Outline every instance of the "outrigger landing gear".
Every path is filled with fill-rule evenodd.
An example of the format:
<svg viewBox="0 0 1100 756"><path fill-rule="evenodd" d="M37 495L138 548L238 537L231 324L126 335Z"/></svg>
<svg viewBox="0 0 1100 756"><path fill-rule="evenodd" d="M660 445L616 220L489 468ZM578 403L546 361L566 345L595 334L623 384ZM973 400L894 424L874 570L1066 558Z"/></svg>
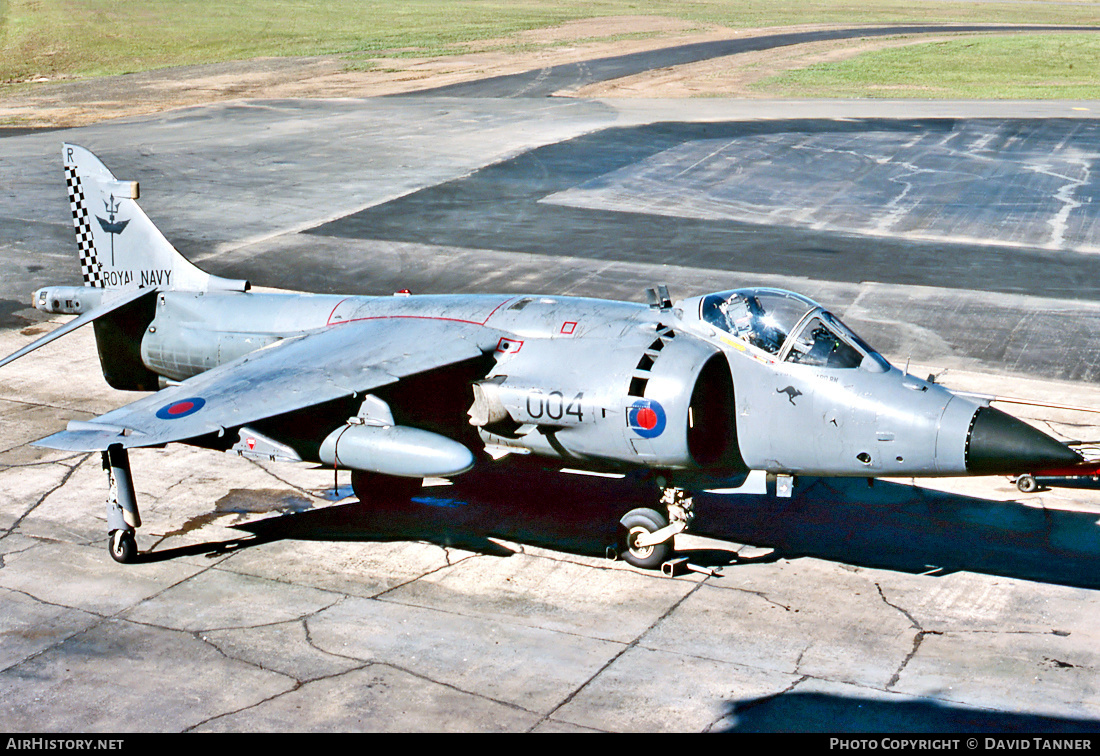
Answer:
<svg viewBox="0 0 1100 756"><path fill-rule="evenodd" d="M120 563L133 563L137 553L137 548L133 530L129 530L117 529L110 532L109 537L109 544L108 548L113 559Z"/></svg>
<svg viewBox="0 0 1100 756"><path fill-rule="evenodd" d="M1029 474L1024 474L1017 478L1015 482L1018 490L1024 493L1029 493L1037 491L1039 487L1038 483L1033 475Z"/></svg>
<svg viewBox="0 0 1100 756"><path fill-rule="evenodd" d="M116 443L102 453L103 466L108 475L109 489L106 503L109 538L108 549L112 558L119 563L131 563L135 561L138 553L134 533L141 523L126 449Z"/></svg>
<svg viewBox="0 0 1100 756"><path fill-rule="evenodd" d="M686 530L694 518L693 501L684 490L673 488L665 488L660 502L667 508L668 518L652 508L638 508L630 511L620 521L624 531L618 555L629 564L644 569L657 569L671 558L673 551L673 537Z"/></svg>

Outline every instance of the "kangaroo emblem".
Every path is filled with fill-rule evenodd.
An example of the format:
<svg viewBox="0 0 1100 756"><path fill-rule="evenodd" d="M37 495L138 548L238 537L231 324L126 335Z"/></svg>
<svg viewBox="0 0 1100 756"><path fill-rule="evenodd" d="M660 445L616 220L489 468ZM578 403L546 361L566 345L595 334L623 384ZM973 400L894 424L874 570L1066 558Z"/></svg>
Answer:
<svg viewBox="0 0 1100 756"><path fill-rule="evenodd" d="M789 386L782 389L776 389L777 394L778 393L786 394L791 404L797 406L794 400L796 396L803 396L802 392L792 386Z"/></svg>

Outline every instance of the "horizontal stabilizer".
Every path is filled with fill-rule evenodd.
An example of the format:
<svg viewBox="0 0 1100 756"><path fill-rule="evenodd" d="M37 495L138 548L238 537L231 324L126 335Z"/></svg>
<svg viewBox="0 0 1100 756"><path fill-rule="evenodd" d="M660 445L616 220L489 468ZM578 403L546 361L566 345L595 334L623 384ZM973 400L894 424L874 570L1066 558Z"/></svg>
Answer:
<svg viewBox="0 0 1100 756"><path fill-rule="evenodd" d="M104 303L64 324L12 354L0 360L1 367L71 332L143 297L155 295L156 289L133 289L117 292L104 292Z"/></svg>

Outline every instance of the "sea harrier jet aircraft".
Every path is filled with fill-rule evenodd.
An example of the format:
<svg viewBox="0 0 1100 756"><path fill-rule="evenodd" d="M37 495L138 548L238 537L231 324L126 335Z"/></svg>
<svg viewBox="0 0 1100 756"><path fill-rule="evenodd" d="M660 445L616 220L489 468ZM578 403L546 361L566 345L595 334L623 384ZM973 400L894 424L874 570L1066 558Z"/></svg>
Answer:
<svg viewBox="0 0 1100 756"><path fill-rule="evenodd" d="M563 467L608 474L643 469L654 484L654 506L625 513L619 552L630 564L654 568L670 558L673 536L685 530L694 516L689 491L727 487L761 494L773 478L778 495L789 495L796 476L907 477L1008 474L1075 465L1081 458L1067 446L971 395L962 395L896 368L825 308L797 293L769 288L744 288L672 301L665 286L648 289L648 304L537 294L518 295L340 296L281 291L253 292L248 282L207 275L180 255L137 205L137 183L118 180L89 150L66 143L62 151L84 286L46 286L33 294L36 309L78 317L1 361L5 364L87 323L93 323L104 377L116 389L148 391L148 396L89 421L76 421L36 444L59 450L102 453L108 476L109 553L121 563L135 560L139 518L127 450L179 442L253 458L320 464L351 471L353 490L360 499L413 495L426 477L452 477L508 454L534 454Z"/></svg>

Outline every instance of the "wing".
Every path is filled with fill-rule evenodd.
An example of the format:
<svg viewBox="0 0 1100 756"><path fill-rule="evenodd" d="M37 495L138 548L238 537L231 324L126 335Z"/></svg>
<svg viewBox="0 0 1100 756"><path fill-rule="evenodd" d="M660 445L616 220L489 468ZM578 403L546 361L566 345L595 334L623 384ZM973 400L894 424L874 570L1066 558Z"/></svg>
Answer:
<svg viewBox="0 0 1100 756"><path fill-rule="evenodd" d="M36 445L71 451L102 451L114 444L135 448L188 440L343 397L360 394L414 374L475 358L495 348L501 334L480 325L461 322L411 318L393 318L345 323L287 338L87 422L71 421L67 430L37 441Z"/></svg>

